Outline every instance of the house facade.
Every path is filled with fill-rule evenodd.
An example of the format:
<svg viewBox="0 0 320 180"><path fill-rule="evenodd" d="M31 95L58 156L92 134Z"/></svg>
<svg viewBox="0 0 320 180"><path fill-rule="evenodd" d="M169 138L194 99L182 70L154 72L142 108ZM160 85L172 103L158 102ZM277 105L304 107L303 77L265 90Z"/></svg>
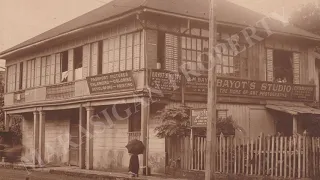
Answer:
<svg viewBox="0 0 320 180"><path fill-rule="evenodd" d="M22 43L0 54L0 58L6 59L7 68L5 101L6 125L10 123L10 116L21 115L25 118L22 124L23 136L22 141L24 148L22 160L36 164L51 164L79 166L81 168L101 170L125 170L128 166L129 156L125 147L130 139L139 138L147 145L147 151L140 157L142 165L151 167L151 172L163 172L167 163L166 150L170 145L166 144L166 140L157 138L154 129L159 123L154 117L159 109L177 107L184 105L193 109L206 108L207 75L209 38L207 1L196 2L189 0L176 2L169 0L134 0L116 0L106 5ZM302 133L305 126L303 121L311 115L319 114L319 110L309 107L319 100L319 66L313 51L320 37L292 26L261 15L227 1L221 0L218 4L217 19L218 23L217 34L218 44L215 49L217 79L218 109L218 117L231 116L237 124L243 128L245 132L236 132L236 135L255 137L261 133L272 134L279 132L286 134ZM234 10L239 14L227 14Z"/></svg>

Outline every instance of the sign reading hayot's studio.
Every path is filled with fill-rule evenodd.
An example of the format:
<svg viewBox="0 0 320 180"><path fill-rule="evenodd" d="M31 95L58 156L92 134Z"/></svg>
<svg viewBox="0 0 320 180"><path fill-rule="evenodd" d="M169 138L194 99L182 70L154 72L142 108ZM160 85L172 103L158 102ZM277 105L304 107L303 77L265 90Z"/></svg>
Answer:
<svg viewBox="0 0 320 180"><path fill-rule="evenodd" d="M315 86L311 85L292 84L271 82L251 80L240 79L223 77L217 77L217 95L221 96L253 98L268 99L280 100L293 101L307 101L312 102L315 98ZM180 73L174 72L170 72L161 70L151 71L150 80L150 87L157 89L167 92L178 92L179 94L182 84L182 79L185 79L185 83L184 87L185 89L184 93L192 93L207 94L208 77L203 75L197 76L190 74L186 76Z"/></svg>
<svg viewBox="0 0 320 180"><path fill-rule="evenodd" d="M118 92L123 91L134 90L135 89L135 85L134 80L132 74L132 72L128 71L123 72L114 73L99 75L95 76L87 77L87 81L90 92L91 93L101 93Z"/></svg>

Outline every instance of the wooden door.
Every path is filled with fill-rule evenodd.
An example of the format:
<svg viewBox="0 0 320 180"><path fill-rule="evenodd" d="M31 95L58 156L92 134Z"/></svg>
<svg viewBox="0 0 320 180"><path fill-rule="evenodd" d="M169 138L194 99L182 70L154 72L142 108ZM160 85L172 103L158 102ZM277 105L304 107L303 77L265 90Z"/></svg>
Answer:
<svg viewBox="0 0 320 180"><path fill-rule="evenodd" d="M78 166L79 160L79 121L76 119L70 121L70 134L69 151L69 164L74 166Z"/></svg>

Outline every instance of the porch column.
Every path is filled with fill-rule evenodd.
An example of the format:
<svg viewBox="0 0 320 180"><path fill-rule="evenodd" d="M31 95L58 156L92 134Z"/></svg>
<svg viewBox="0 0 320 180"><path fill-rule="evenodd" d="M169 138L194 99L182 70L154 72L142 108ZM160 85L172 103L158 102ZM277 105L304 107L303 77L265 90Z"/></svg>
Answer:
<svg viewBox="0 0 320 180"><path fill-rule="evenodd" d="M39 111L39 159L38 161L40 166L44 165L45 153L45 122L46 124L45 112L43 111Z"/></svg>
<svg viewBox="0 0 320 180"><path fill-rule="evenodd" d="M147 172L148 168L148 152L149 148L148 143L149 138L148 129L148 122L150 110L150 102L149 98L145 97L144 96L141 100L141 140L145 146L146 148L146 149L143 155L143 166L142 164L143 170L143 174L149 175L149 172Z"/></svg>
<svg viewBox="0 0 320 180"><path fill-rule="evenodd" d="M88 107L86 108L87 114L87 118L86 125L87 129L86 134L86 169L90 170L93 169L93 124L92 120L91 120L94 112L94 108L92 107Z"/></svg>
<svg viewBox="0 0 320 180"><path fill-rule="evenodd" d="M298 125L297 116L293 115L293 134L298 134Z"/></svg>
<svg viewBox="0 0 320 180"><path fill-rule="evenodd" d="M79 166L81 169L85 169L85 148L86 134L85 127L86 123L85 118L84 111L82 106L80 106L79 111Z"/></svg>
<svg viewBox="0 0 320 180"><path fill-rule="evenodd" d="M34 146L33 151L34 149L33 163L34 165L38 164L39 150L39 113L36 111L33 112L34 118L33 128L34 132L34 136L33 138Z"/></svg>
<svg viewBox="0 0 320 180"><path fill-rule="evenodd" d="M4 130L7 131L9 130L10 118L11 117L7 114L6 110L4 113Z"/></svg>

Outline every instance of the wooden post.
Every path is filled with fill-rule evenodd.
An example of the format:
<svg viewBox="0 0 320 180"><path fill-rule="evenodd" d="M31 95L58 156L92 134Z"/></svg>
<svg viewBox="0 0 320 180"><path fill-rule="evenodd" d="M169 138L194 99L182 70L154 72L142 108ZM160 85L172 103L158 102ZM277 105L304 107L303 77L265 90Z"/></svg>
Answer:
<svg viewBox="0 0 320 180"><path fill-rule="evenodd" d="M43 111L39 111L39 159L38 161L40 166L43 166L44 165L45 151L45 121L46 123L45 116L45 112Z"/></svg>
<svg viewBox="0 0 320 180"><path fill-rule="evenodd" d="M94 112L94 108L92 107L88 107L86 108L87 114L87 118L86 125L87 129L86 134L86 169L91 170L93 169L93 128L92 117Z"/></svg>
<svg viewBox="0 0 320 180"><path fill-rule="evenodd" d="M33 163L34 165L38 164L39 146L39 118L38 114L39 115L37 111L35 111L33 112L34 116L34 125L33 123L34 136L33 141L34 139L34 150Z"/></svg>
<svg viewBox="0 0 320 180"><path fill-rule="evenodd" d="M216 170L215 166L216 156L215 157L216 151L216 73L214 51L214 47L216 44L216 31L217 33L215 10L215 0L210 0L209 21L209 58L208 81L208 98L207 102L208 108L207 133L206 159L205 180L209 180L214 179L215 175L215 170Z"/></svg>
<svg viewBox="0 0 320 180"><path fill-rule="evenodd" d="M85 136L86 138L85 132L86 134L85 127L85 118L83 109L82 105L80 105L79 112L79 165L80 169L84 169L85 167Z"/></svg>
<svg viewBox="0 0 320 180"><path fill-rule="evenodd" d="M293 134L298 134L298 122L296 121L298 121L296 116L293 115Z"/></svg>
<svg viewBox="0 0 320 180"><path fill-rule="evenodd" d="M145 97L144 96L141 100L141 140L145 146L146 148L146 149L143 155L143 159L142 163L143 163L142 167L144 168L143 174L148 175L148 152L149 148L148 143L148 122L150 110L150 102L149 98Z"/></svg>

